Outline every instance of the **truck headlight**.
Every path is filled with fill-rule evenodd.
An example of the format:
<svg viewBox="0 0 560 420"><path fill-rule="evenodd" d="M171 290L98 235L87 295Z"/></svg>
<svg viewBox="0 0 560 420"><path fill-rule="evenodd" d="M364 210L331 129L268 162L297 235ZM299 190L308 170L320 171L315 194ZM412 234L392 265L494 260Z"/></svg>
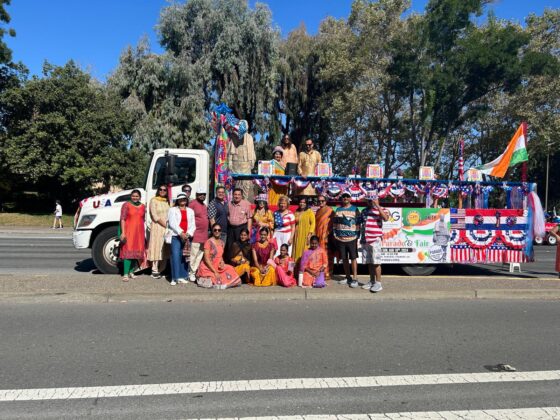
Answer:
<svg viewBox="0 0 560 420"><path fill-rule="evenodd" d="M78 225L78 228L81 228L86 227L92 224L96 217L96 215L85 215L81 217L81 218Z"/></svg>

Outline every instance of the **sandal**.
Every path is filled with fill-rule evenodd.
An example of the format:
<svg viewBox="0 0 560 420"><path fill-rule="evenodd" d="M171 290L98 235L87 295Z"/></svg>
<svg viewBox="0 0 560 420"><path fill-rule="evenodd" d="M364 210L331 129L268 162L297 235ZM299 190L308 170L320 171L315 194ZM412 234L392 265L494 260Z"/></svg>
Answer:
<svg viewBox="0 0 560 420"><path fill-rule="evenodd" d="M130 273L129 276L130 279L135 279L137 277L134 273Z"/></svg>
<svg viewBox="0 0 560 420"><path fill-rule="evenodd" d="M129 281L129 277L127 276L123 276L122 279L123 282L127 282Z"/></svg>

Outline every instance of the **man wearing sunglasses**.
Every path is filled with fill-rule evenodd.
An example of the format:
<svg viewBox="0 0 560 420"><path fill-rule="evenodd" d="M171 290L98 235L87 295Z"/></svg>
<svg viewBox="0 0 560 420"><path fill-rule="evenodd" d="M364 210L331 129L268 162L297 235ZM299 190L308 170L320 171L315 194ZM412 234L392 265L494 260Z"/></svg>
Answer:
<svg viewBox="0 0 560 420"><path fill-rule="evenodd" d="M191 199L190 198L192 190L191 186L187 184L186 184L182 186L181 190L185 195L186 193L187 201L187 206Z"/></svg>
<svg viewBox="0 0 560 420"><path fill-rule="evenodd" d="M192 239L190 257L190 272L189 279L192 283L196 281L196 273L204 254L204 244L208 239L209 224L207 207L205 203L207 193L204 188L199 187L196 191L196 199L191 201L188 206L193 210L195 217L196 228Z"/></svg>
<svg viewBox="0 0 560 420"><path fill-rule="evenodd" d="M357 241L360 233L361 217L360 213L357 207L351 204L351 195L349 191L344 191L341 196L342 202L342 206L338 207L333 218L333 231L336 244L336 248L342 259L346 278L337 283L347 285L353 288L360 286L357 280L357 258L358 254L357 247ZM350 275L350 261L352 270L352 278Z"/></svg>
<svg viewBox="0 0 560 420"><path fill-rule="evenodd" d="M305 140L303 144L302 150L299 155L298 164L298 174L304 177L316 175L315 174L316 165L322 162L321 154L316 150L314 150L314 145L313 140L309 138L310 139ZM301 191L298 195L309 196L316 196L316 191L312 185L309 185Z"/></svg>

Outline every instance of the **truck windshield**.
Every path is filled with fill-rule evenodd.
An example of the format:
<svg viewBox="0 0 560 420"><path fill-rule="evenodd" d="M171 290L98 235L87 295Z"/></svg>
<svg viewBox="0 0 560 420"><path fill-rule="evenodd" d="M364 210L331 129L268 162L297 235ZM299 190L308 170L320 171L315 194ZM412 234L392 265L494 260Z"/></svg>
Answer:
<svg viewBox="0 0 560 420"><path fill-rule="evenodd" d="M191 157L176 157L176 178L173 184L174 186L189 183L193 183L196 179L196 159ZM166 163L165 157L161 157L157 159L154 169L154 172L152 180L152 188L156 188L160 185L165 183Z"/></svg>

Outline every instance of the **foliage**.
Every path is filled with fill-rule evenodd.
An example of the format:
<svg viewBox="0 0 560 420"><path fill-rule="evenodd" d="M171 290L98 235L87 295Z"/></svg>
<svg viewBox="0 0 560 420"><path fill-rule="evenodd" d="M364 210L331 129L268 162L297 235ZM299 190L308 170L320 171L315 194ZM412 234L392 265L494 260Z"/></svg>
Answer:
<svg viewBox="0 0 560 420"><path fill-rule="evenodd" d="M261 3L251 10L245 0L193 0L182 4L173 4L163 9L158 28L165 53L159 56L152 53L144 42L135 49L128 49L121 58L120 64L110 82L117 90L137 116L135 142L147 150L156 147L202 147L210 137L209 126L205 117L212 105L224 101L233 109L237 117L248 121L250 130L254 133L269 133L274 123L269 116L273 110L276 82L275 64L277 60L279 35L272 24L270 11Z"/></svg>
<svg viewBox="0 0 560 420"><path fill-rule="evenodd" d="M71 61L62 67L44 64L43 78L35 77L19 86L10 88L3 93L1 100L3 105L2 124L7 133L2 139L1 154L11 173L26 185L31 184L40 191L46 191L60 198L82 196L86 190L91 191L95 183L102 183L107 189L111 184L132 181L137 170L135 162L131 162L137 155L128 151L130 119L118 100Z"/></svg>

